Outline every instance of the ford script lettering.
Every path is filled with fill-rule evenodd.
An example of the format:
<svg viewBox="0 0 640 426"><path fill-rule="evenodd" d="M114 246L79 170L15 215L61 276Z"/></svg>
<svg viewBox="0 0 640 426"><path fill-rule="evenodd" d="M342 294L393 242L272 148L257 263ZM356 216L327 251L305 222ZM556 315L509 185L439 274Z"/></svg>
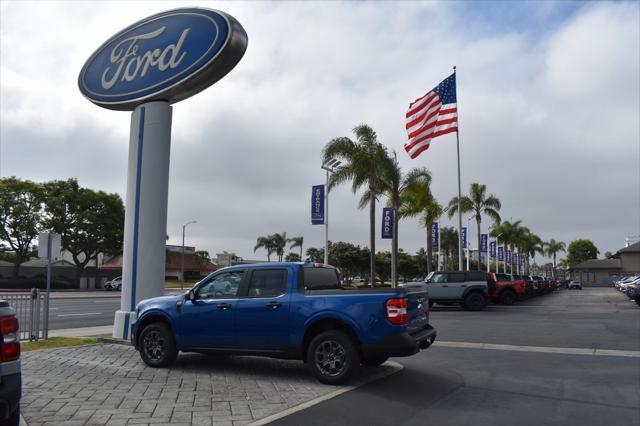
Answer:
<svg viewBox="0 0 640 426"><path fill-rule="evenodd" d="M82 94L97 105L115 110L131 110L143 103L161 100L174 103L187 98L203 90L223 77L240 61L247 47L247 36L241 25L232 17L224 12L199 8L182 8L161 13L142 20L123 30L104 43L87 61L81 71L78 82Z"/></svg>

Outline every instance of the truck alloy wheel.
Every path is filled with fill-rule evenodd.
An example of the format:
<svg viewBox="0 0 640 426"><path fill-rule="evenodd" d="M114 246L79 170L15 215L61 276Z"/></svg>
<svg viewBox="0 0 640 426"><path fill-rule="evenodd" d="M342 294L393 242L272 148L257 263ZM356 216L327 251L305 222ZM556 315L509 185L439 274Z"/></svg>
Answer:
<svg viewBox="0 0 640 426"><path fill-rule="evenodd" d="M512 305L516 300L516 293L510 290L504 290L500 295L500 303L504 305Z"/></svg>
<svg viewBox="0 0 640 426"><path fill-rule="evenodd" d="M142 359L148 365L152 367L164 367L170 365L175 359L177 355L177 351L173 335L171 331L167 325L163 323L152 323L144 328L141 333L139 339L139 348Z"/></svg>
<svg viewBox="0 0 640 426"><path fill-rule="evenodd" d="M466 295L463 302L463 308L469 310L474 311L478 311L483 309L486 304L486 299L481 293L473 291Z"/></svg>
<svg viewBox="0 0 640 426"><path fill-rule="evenodd" d="M357 369L360 364L359 356L354 344L350 338L345 333L331 330L320 334L313 339L308 348L307 355L307 363L318 380L324 383L335 385L344 383Z"/></svg>

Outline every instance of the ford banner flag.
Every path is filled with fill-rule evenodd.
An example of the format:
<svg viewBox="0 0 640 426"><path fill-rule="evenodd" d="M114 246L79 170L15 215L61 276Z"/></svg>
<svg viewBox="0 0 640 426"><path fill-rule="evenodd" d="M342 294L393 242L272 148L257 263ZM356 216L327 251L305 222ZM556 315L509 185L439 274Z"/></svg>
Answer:
<svg viewBox="0 0 640 426"><path fill-rule="evenodd" d="M495 259L496 257L496 243L495 241L491 241L489 244L489 248L490 258Z"/></svg>
<svg viewBox="0 0 640 426"><path fill-rule="evenodd" d="M512 252L509 250L507 250L506 253L506 261L508 264L512 264Z"/></svg>
<svg viewBox="0 0 640 426"><path fill-rule="evenodd" d="M382 234L381 238L386 239L391 239L393 236L393 208L383 208L382 227Z"/></svg>
<svg viewBox="0 0 640 426"><path fill-rule="evenodd" d="M467 247L467 229L466 227L462 227L462 246L465 250Z"/></svg>
<svg viewBox="0 0 640 426"><path fill-rule="evenodd" d="M433 246L437 246L438 245L439 235L439 226L438 222L434 222L432 225L431 234L431 241Z"/></svg>
<svg viewBox="0 0 640 426"><path fill-rule="evenodd" d="M498 254L498 261L504 261L504 248L501 246L497 248Z"/></svg>
<svg viewBox="0 0 640 426"><path fill-rule="evenodd" d="M312 187L311 208L311 217L312 225L317 225L325 223L325 214L324 210L325 202L325 185L316 185Z"/></svg>
<svg viewBox="0 0 640 426"><path fill-rule="evenodd" d="M480 251L484 253L487 252L487 234L481 234L480 239Z"/></svg>

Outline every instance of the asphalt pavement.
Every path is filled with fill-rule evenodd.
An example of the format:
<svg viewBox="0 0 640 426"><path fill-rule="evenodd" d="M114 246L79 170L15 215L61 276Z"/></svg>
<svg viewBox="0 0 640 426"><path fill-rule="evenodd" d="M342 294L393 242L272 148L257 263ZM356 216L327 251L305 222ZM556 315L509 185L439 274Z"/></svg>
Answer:
<svg viewBox="0 0 640 426"><path fill-rule="evenodd" d="M462 311L452 307L434 308L430 319L438 331L438 341L469 343L469 347L435 346L412 357L393 359L406 367L403 371L276 421L271 425L428 425L513 426L522 425L640 425L640 308L612 288L593 288L580 291L562 291L529 300L509 307L493 306L484 311L475 313ZM596 355L610 349L616 356ZM483 343L493 344L481 349ZM489 349L503 346L504 350Z"/></svg>

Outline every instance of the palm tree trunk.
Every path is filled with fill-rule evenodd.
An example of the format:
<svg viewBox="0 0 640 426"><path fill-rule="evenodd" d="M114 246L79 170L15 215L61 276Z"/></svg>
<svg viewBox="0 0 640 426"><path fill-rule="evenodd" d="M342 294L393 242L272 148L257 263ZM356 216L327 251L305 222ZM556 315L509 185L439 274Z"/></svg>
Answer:
<svg viewBox="0 0 640 426"><path fill-rule="evenodd" d="M373 192L371 182L370 184L370 216L370 281L371 287L375 287L375 195Z"/></svg>
<svg viewBox="0 0 640 426"><path fill-rule="evenodd" d="M426 243L427 249L427 262L426 269L427 275L431 272L432 262L432 253L433 249L431 235L431 231L433 226L433 222L429 222L431 223L427 223L427 239Z"/></svg>
<svg viewBox="0 0 640 426"><path fill-rule="evenodd" d="M477 271L481 270L481 253L480 249L481 243L480 244L481 232L481 219L480 215L476 215L477 227L477 232L478 256L478 260Z"/></svg>

